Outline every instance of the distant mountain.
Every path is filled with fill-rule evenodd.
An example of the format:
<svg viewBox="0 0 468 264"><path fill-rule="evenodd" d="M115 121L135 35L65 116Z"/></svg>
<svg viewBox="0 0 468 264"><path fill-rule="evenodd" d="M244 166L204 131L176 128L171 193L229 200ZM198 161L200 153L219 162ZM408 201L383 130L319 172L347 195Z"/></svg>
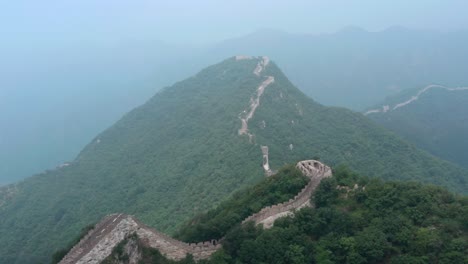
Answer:
<svg viewBox="0 0 468 264"><path fill-rule="evenodd" d="M371 32L355 27L349 27L335 33L316 35L306 34L300 35L271 30L262 30L243 37L227 40L210 48L206 55L220 59L233 54L267 54L282 66L285 73L297 87L320 103L333 106L342 106L360 111L383 100L387 96L393 95L402 90L431 83L443 83L449 86L460 86L468 83L467 71L468 67L468 31L445 33L407 29L402 27L394 27L378 32Z"/></svg>
<svg viewBox="0 0 468 264"><path fill-rule="evenodd" d="M438 85L430 85L423 88L407 90L396 96L390 97L378 107L368 109L365 114L373 120L398 134L409 141L413 142L419 147L437 156L468 168L468 87L449 87Z"/></svg>
<svg viewBox="0 0 468 264"><path fill-rule="evenodd" d="M77 234L82 227L95 222L104 215L115 212L134 214L145 223L165 232L174 232L181 223L198 213L211 208L235 191L250 185L286 164L318 156L329 165L345 164L364 175L388 179L415 180L443 185L459 192L467 192L467 171L447 162L442 161L416 148L376 125L361 114L340 108L324 107L306 96L292 85L276 65L267 58L247 57L240 56L231 58L203 70L196 75L162 90L143 105L130 112L114 125L94 138L74 161L59 168L27 179L17 184L0 189L0 263L35 263L47 261L48 256Z"/></svg>

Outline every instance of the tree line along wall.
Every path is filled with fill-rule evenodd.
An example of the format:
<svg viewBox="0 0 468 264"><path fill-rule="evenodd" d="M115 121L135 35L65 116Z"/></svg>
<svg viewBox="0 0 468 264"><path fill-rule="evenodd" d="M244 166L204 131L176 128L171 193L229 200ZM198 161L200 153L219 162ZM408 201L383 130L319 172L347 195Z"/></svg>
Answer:
<svg viewBox="0 0 468 264"><path fill-rule="evenodd" d="M178 260L185 258L187 254L191 254L196 260L209 258L215 252L221 248L220 240L213 240L197 243L188 243L177 240L167 235L147 226L132 216L123 214L111 214L104 218L75 245L59 264L79 264L84 263L88 264L99 263L111 254L113 248L119 243L131 235L136 233L141 240L147 245L158 250L169 259ZM330 168L320 162L313 160L308 160L297 163L296 167L306 176L310 179L307 185L292 199L286 202L264 208L259 212L247 217L242 223L254 220L257 225L268 218L273 217L273 220L284 215L293 210L299 209L305 206L311 206L310 199L312 194L323 178L332 176L332 172Z"/></svg>

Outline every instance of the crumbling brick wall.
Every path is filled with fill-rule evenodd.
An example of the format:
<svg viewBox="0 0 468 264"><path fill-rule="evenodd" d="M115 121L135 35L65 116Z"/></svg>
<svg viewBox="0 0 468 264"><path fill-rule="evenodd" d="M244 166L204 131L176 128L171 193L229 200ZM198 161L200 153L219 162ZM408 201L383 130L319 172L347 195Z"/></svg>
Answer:
<svg viewBox="0 0 468 264"><path fill-rule="evenodd" d="M147 245L158 250L169 259L178 260L185 258L189 254L193 255L196 260L208 258L221 247L220 241L214 240L197 243L187 243L174 239L167 235L147 226L132 216L123 214L113 214L107 216L100 222L76 245L69 252L59 264L97 264L103 261L106 257L110 255L114 247L119 243L132 234L136 233L141 240ZM293 211L301 208L305 206L311 206L310 199L312 194L323 178L332 176L332 172L330 168L320 162L314 160L300 161L296 166L306 176L310 179L309 183L292 199L286 202L264 208L259 212L248 217L242 222L253 221L257 224L264 223L267 228L271 226L275 219L289 214Z"/></svg>

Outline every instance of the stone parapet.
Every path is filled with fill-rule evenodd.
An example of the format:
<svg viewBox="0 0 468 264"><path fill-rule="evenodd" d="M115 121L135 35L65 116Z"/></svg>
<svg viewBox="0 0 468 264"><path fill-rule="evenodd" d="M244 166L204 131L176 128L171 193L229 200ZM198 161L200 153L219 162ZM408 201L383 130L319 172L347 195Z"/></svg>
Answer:
<svg viewBox="0 0 468 264"><path fill-rule="evenodd" d="M316 160L308 160L297 163L296 167L306 176L310 179L309 183L292 199L286 202L271 206L265 207L259 212L247 217L242 223L253 221L257 224L264 223L264 228L269 228L276 219L287 215L293 211L306 206L311 206L310 201L312 194L320 183L323 178L330 177L332 174L331 168Z"/></svg>
<svg viewBox="0 0 468 264"><path fill-rule="evenodd" d="M177 240L142 223L133 216L122 214L111 214L102 219L83 239L71 249L69 253L58 263L61 264L96 264L100 263L111 254L113 249L121 242L134 233L148 246L157 249L167 258L173 260L180 260L184 258L189 254L193 255L195 260L205 259L209 258L212 254L221 248L220 240L213 240L196 243L187 243ZM306 176L310 179L309 183L292 199L286 202L263 208L260 212L254 214L246 218L242 223L253 221L257 224L264 224L265 229L271 227L277 218L289 215L294 211L306 206L312 206L310 202L311 196L323 178L330 177L332 173L331 169L327 166L318 161L312 160L298 162L296 167Z"/></svg>

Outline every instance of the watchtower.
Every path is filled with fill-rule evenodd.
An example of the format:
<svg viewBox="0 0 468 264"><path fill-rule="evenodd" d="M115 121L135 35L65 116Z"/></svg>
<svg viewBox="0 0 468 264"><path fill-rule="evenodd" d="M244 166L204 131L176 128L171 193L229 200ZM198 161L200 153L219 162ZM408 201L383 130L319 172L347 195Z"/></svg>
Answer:
<svg viewBox="0 0 468 264"><path fill-rule="evenodd" d="M263 156L263 164L262 166L264 170L267 177L272 175L273 173L269 165L268 148L268 146L261 146L261 148Z"/></svg>

